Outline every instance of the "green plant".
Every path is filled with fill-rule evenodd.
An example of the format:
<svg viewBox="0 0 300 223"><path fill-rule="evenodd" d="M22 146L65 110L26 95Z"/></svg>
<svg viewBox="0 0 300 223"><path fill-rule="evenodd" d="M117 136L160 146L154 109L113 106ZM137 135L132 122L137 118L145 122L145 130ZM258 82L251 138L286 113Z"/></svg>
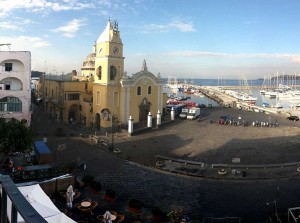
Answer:
<svg viewBox="0 0 300 223"><path fill-rule="evenodd" d="M100 182L93 180L90 184L91 189L96 192L100 192L102 190L102 186L101 186Z"/></svg>
<svg viewBox="0 0 300 223"><path fill-rule="evenodd" d="M128 203L128 206L131 208L138 209L138 210L142 208L143 208L144 204L144 203L136 199L130 199Z"/></svg>
<svg viewBox="0 0 300 223"><path fill-rule="evenodd" d="M152 210L152 215L155 217L153 218L159 220L163 221L167 221L168 219L167 213L163 212L160 208L156 207L155 206Z"/></svg>
<svg viewBox="0 0 300 223"><path fill-rule="evenodd" d="M81 180L85 185L87 185L91 183L93 180L94 182L94 176L90 175L84 175Z"/></svg>
<svg viewBox="0 0 300 223"><path fill-rule="evenodd" d="M110 198L114 199L116 196L116 192L112 189L107 189L105 193L105 195L109 197Z"/></svg>

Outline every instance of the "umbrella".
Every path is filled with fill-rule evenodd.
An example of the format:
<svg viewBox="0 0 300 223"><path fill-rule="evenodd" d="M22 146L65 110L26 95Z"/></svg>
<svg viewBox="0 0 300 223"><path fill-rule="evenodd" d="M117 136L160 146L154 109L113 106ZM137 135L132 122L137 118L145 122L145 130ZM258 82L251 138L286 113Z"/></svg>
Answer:
<svg viewBox="0 0 300 223"><path fill-rule="evenodd" d="M108 211L107 210L103 216L104 218L104 222L108 223L112 223L112 219L110 218L112 218L112 214Z"/></svg>
<svg viewBox="0 0 300 223"><path fill-rule="evenodd" d="M71 184L68 188L66 193L67 205L69 208L72 208L73 196L74 198L75 193L74 193L72 185Z"/></svg>

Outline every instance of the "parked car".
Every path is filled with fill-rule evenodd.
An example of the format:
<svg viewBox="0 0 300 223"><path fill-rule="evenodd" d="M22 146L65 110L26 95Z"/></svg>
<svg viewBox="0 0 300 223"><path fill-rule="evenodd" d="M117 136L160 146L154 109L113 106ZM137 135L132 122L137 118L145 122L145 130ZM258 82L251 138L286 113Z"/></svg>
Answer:
<svg viewBox="0 0 300 223"><path fill-rule="evenodd" d="M286 118L293 121L299 121L299 117L294 115L290 116Z"/></svg>
<svg viewBox="0 0 300 223"><path fill-rule="evenodd" d="M222 125L227 124L228 124L231 119L231 118L228 114L227 116L225 115L221 116L220 116L218 120L218 123Z"/></svg>

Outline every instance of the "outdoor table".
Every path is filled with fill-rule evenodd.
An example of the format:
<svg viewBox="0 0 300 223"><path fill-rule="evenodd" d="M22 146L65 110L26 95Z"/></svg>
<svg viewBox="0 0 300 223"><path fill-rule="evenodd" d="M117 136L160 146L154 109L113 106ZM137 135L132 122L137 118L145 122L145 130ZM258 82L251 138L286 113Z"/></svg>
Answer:
<svg viewBox="0 0 300 223"><path fill-rule="evenodd" d="M81 206L87 208L91 206L91 202L87 201L83 201L85 202L81 202Z"/></svg>

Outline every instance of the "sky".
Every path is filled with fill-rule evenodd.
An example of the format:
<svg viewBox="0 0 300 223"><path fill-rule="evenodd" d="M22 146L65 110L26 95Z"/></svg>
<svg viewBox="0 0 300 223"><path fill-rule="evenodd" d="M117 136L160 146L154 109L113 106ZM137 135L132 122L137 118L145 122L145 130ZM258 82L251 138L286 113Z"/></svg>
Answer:
<svg viewBox="0 0 300 223"><path fill-rule="evenodd" d="M10 47L5 45L0 46L0 51L31 51L32 70L57 74L68 73L75 69L79 74L83 61L92 51L92 46L106 26L109 19L117 22L123 44L125 63L125 70L129 76L140 71L144 58L147 63L148 70L155 75L159 73L164 78L172 77L183 78L215 78L238 79L244 75L249 79L262 78L266 75L281 74L300 74L300 12L300 0L148 0L0 0L0 44L11 43Z"/></svg>

